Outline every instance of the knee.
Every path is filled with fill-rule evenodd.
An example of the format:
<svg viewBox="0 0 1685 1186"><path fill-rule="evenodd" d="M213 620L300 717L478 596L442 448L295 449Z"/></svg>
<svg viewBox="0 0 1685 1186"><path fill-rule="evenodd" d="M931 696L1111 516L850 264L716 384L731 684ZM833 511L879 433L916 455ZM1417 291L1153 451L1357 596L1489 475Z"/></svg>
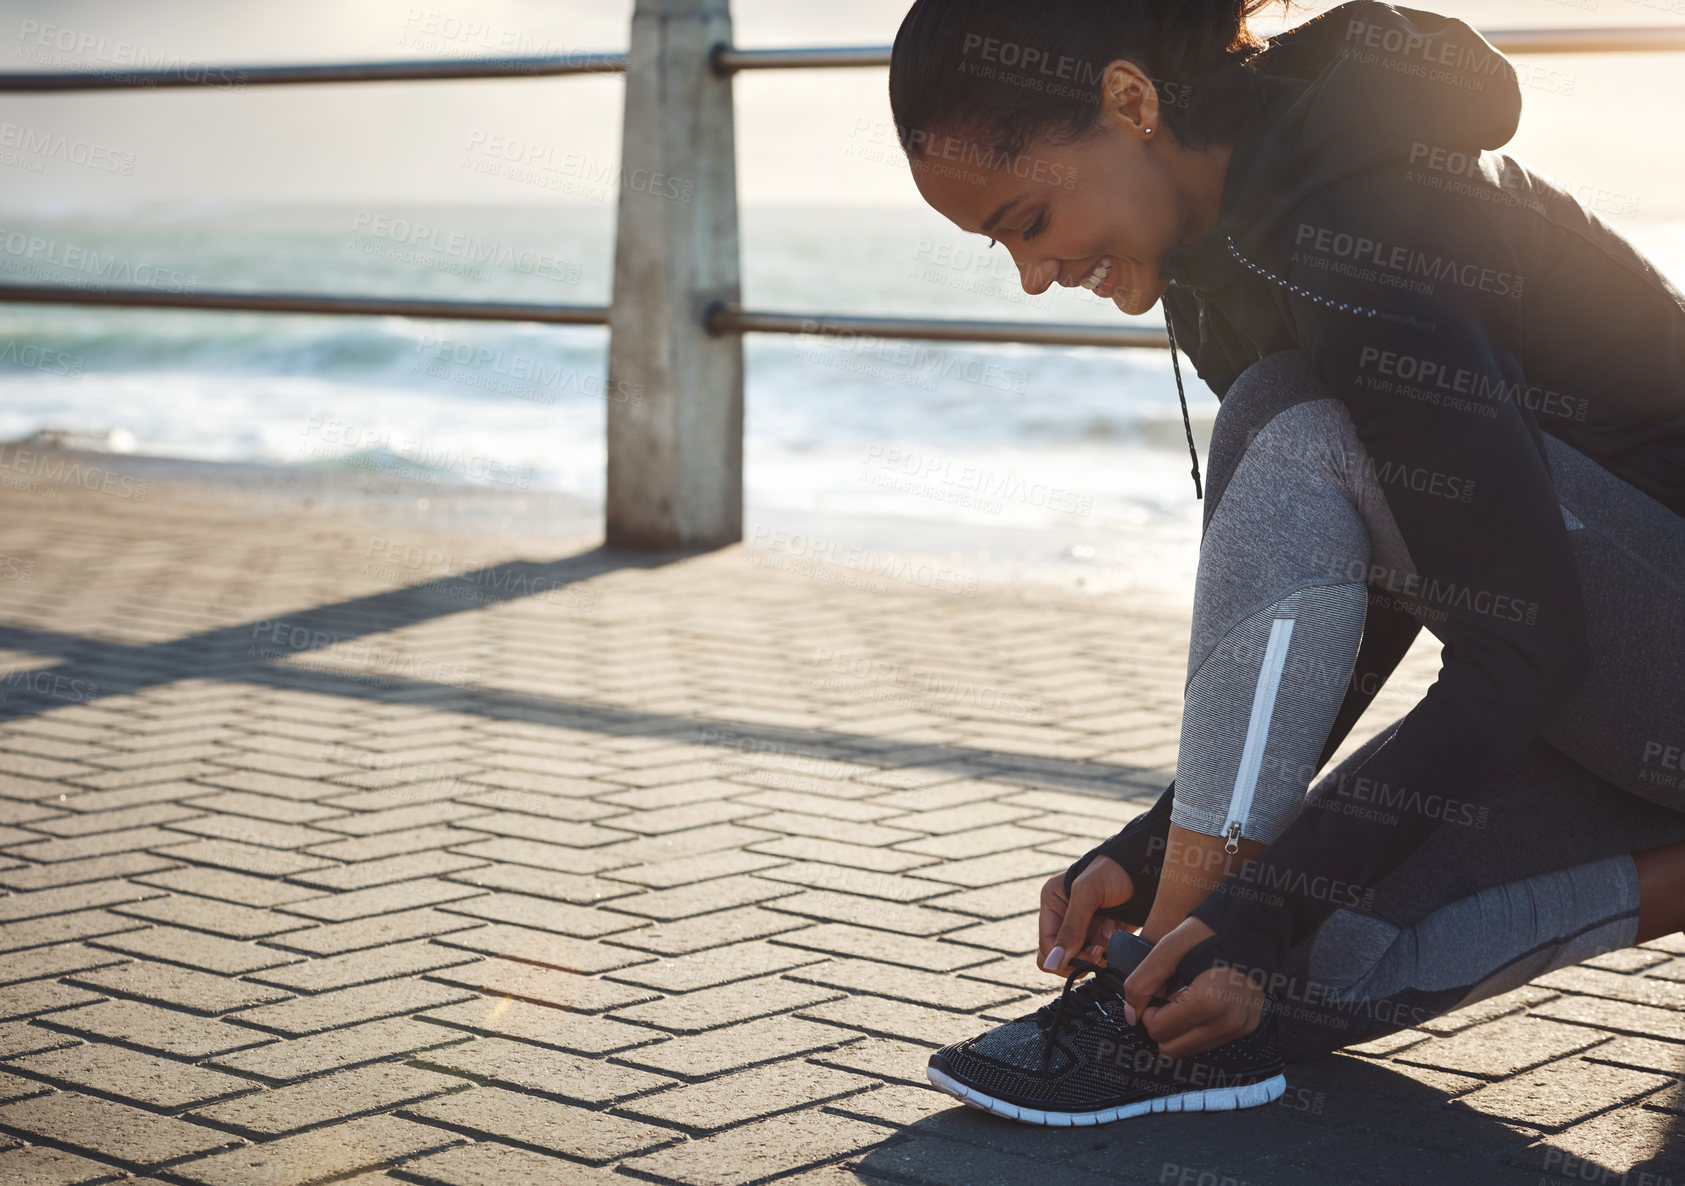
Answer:
<svg viewBox="0 0 1685 1186"><path fill-rule="evenodd" d="M1213 427L1210 449L1210 465L1213 489L1221 492L1258 436L1281 415L1300 405L1333 398L1310 364L1309 357L1302 350L1292 349L1267 356L1248 367L1232 384L1222 400ZM1326 416L1312 416L1309 428L1318 432Z"/></svg>

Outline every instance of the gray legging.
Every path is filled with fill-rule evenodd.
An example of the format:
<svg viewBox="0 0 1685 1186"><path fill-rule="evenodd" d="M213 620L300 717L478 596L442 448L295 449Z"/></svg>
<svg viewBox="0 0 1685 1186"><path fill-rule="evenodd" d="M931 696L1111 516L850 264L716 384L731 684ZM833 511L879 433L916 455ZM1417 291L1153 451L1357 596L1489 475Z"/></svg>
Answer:
<svg viewBox="0 0 1685 1186"><path fill-rule="evenodd" d="M1639 900L1632 852L1685 840L1685 780L1664 765L1685 730L1685 520L1559 441L1546 437L1547 452L1590 616L1593 667L1584 685L1511 770L1379 885L1364 909L1339 909L1291 953L1281 984L1280 1016L1289 1057L1302 1059L1379 1036L1510 989L1554 969L1634 943ZM1269 356L1246 370L1226 394L1215 424L1172 822L1196 832L1273 842L1309 801L1350 810L1333 799L1339 780L1390 734L1390 726L1307 793L1352 675L1367 619L1402 608L1433 629L1433 610L1381 591L1416 571L1348 414L1296 350Z"/></svg>

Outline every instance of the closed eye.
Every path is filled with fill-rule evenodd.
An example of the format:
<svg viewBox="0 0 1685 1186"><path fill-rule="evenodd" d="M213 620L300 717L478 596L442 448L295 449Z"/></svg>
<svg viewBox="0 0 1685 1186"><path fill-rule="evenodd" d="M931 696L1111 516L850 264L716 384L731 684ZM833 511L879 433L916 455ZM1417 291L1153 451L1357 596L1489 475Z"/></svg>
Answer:
<svg viewBox="0 0 1685 1186"><path fill-rule="evenodd" d="M1029 240L1034 238L1045 230L1047 225L1047 221L1045 213L1040 213L1032 225L1023 234L1024 240Z"/></svg>

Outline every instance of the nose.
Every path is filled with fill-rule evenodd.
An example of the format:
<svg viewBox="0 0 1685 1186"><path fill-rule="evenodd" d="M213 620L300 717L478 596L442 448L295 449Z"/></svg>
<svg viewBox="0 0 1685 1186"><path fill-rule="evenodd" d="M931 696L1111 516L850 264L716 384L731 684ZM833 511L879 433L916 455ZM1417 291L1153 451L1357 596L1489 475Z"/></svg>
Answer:
<svg viewBox="0 0 1685 1186"><path fill-rule="evenodd" d="M1032 296L1038 296L1044 293L1057 281L1061 264L1059 260L1040 260L1028 263L1020 262L1019 267L1022 286L1025 292Z"/></svg>

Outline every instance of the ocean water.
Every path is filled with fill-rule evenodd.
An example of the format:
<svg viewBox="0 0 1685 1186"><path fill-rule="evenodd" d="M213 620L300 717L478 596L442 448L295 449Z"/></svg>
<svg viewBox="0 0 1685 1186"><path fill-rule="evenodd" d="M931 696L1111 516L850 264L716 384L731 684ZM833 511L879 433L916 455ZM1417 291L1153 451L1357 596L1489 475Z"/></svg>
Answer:
<svg viewBox="0 0 1685 1186"><path fill-rule="evenodd" d="M428 481L556 490L601 499L606 401L635 394L607 388L607 330L579 327L0 304L0 441L52 428L92 436L119 450L196 458L391 471ZM1022 529L1149 530L1191 540L1198 515L1169 358L1161 351L946 345L753 334L747 341L747 498L752 512L871 516ZM612 212L604 202L543 206L146 209L115 218L0 217L0 282L412 296L567 304L607 303L612 271ZM745 300L754 309L819 312L1121 323L1123 314L1078 289L1027 298L1004 249L988 252L926 210L748 209L743 212ZM1626 221L1616 227L1685 284L1685 223ZM1185 374L1202 455L1216 401L1189 369Z"/></svg>

